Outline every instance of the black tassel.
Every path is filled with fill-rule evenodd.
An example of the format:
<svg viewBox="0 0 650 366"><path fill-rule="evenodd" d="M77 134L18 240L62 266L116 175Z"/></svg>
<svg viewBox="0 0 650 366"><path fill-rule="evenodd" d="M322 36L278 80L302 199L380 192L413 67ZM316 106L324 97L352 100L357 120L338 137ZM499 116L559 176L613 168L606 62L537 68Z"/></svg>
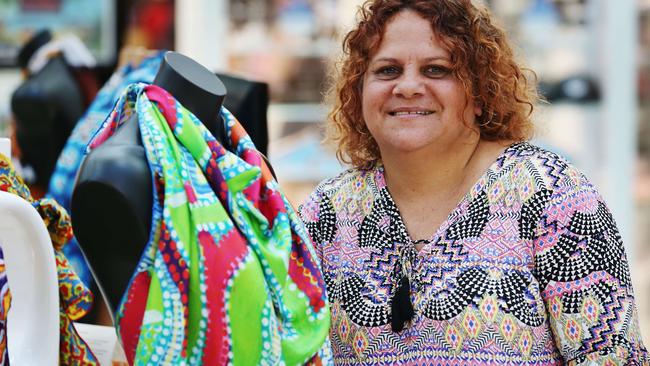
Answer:
<svg viewBox="0 0 650 366"><path fill-rule="evenodd" d="M391 321L391 327L394 332L399 332L403 329L406 322L411 320L414 316L414 311L413 306L410 300L410 284L407 276L402 276L398 287L393 296L391 307L392 318Z"/></svg>

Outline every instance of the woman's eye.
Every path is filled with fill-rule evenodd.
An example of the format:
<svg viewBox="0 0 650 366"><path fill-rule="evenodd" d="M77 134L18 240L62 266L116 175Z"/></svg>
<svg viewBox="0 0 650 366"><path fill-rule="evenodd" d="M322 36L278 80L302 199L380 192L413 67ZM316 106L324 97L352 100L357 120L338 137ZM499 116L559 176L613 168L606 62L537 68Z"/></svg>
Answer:
<svg viewBox="0 0 650 366"><path fill-rule="evenodd" d="M424 69L424 73L428 76L433 77L442 77L447 76L450 72L450 71L447 67L436 65L430 65L432 66L428 66Z"/></svg>
<svg viewBox="0 0 650 366"><path fill-rule="evenodd" d="M394 66L385 66L387 67L382 67L376 70L375 74L380 77L387 78L393 77L399 74L400 73L400 69L398 67Z"/></svg>

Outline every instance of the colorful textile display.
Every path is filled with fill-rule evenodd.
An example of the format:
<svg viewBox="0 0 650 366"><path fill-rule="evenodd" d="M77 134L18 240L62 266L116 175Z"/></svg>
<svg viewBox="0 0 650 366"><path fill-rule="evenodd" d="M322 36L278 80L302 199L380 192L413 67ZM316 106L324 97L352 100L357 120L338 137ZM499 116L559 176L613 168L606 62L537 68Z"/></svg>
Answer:
<svg viewBox="0 0 650 366"><path fill-rule="evenodd" d="M91 138L109 114L117 101L129 84L141 82L148 83L152 82L159 68L164 52L160 51L144 59L135 66L131 64L127 64L116 71L98 93L90 106L75 126L60 155L50 181L46 197L52 198L62 205L66 210L70 211L70 201L77 172L80 167L86 147ZM79 249L78 244L74 237L69 244L65 246L64 253L72 264L75 271L88 287L92 281L92 276Z"/></svg>
<svg viewBox="0 0 650 366"><path fill-rule="evenodd" d="M87 345L80 337L74 327L72 322L84 316L90 309L93 298L91 293L79 278L69 264L62 250L73 235L69 215L55 200L47 198L39 200L33 200L27 187L19 176L15 172L9 160L0 154L0 190L17 195L31 203L42 217L53 244L58 276L60 311L60 353L59 360L61 365L98 365L97 360Z"/></svg>
<svg viewBox="0 0 650 366"><path fill-rule="evenodd" d="M0 247L0 366L8 366L9 362L7 344L7 325L8 313L11 303L11 295L9 289L3 252Z"/></svg>
<svg viewBox="0 0 650 366"><path fill-rule="evenodd" d="M517 143L506 149L476 183L421 249L416 251L399 211L387 187L383 165L367 170L349 170L320 184L300 210L318 252L332 307L331 341L336 364L344 365L647 365L650 360L641 338L624 247L612 216L594 187L577 169L555 154L527 143ZM409 293L415 316L399 332L392 329L391 299L404 275L410 280Z"/></svg>
<svg viewBox="0 0 650 366"><path fill-rule="evenodd" d="M331 361L327 340L329 312L320 270L305 230L241 126L226 109L221 110L232 146L236 147L236 154L226 151L198 119L162 88L140 84L130 87L89 147L96 147L109 137L132 113L136 113L155 187L151 237L117 313L116 325L129 362L134 365L157 364L234 365L327 363Z"/></svg>

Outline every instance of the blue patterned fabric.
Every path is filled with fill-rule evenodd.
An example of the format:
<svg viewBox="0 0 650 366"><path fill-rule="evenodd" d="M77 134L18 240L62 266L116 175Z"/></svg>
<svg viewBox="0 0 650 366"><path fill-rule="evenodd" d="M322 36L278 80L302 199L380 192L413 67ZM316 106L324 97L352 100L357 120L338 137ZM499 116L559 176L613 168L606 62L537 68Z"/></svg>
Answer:
<svg viewBox="0 0 650 366"><path fill-rule="evenodd" d="M158 70L165 51L160 51L151 56L144 59L136 66L128 64L118 69L100 90L88 109L75 126L58 160L48 188L47 197L54 199L67 210L70 211L70 200L74 186L74 180L81 163L87 144L110 112L121 95L128 85L140 82L148 83L152 82ZM74 237L64 249L64 253L81 279L86 285L90 287L92 277L79 248L77 241Z"/></svg>

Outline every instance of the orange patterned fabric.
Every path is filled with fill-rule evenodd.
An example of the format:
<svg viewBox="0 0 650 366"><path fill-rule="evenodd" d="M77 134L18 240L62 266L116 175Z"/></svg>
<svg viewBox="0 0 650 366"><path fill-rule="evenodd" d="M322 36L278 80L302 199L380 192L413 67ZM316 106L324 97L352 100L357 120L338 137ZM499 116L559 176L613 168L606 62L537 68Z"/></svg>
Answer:
<svg viewBox="0 0 650 366"><path fill-rule="evenodd" d="M0 154L0 190L17 195L31 203L40 214L48 230L54 248L58 277L60 301L60 353L59 362L63 365L98 365L98 361L88 346L81 338L75 329L72 322L86 314L90 309L93 298L92 294L79 279L70 266L61 250L73 235L69 214L57 202L51 199L34 200L21 177L16 174L10 161ZM9 303L9 293L3 293L2 304ZM2 319L6 319L6 308L4 313L0 312L0 316L5 315Z"/></svg>

